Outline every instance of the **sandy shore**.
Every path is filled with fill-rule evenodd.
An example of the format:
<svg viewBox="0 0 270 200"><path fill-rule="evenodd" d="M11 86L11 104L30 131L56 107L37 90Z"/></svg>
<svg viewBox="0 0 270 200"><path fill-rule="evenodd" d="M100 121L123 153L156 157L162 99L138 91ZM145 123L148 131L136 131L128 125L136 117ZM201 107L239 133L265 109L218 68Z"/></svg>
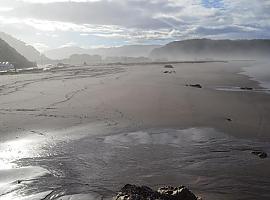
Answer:
<svg viewBox="0 0 270 200"><path fill-rule="evenodd" d="M252 148L269 152L270 131L270 95L252 78L245 75L242 69L254 66L256 62L234 62L192 63L173 63L174 69L165 69L164 64L92 66L63 68L41 73L9 75L2 75L0 81L0 118L0 186L0 199L49 199L58 197L62 199L108 199L128 181L134 184L145 184L155 188L159 186L186 184L197 194L209 200L221 199L234 200L236 195L242 193L242 199L258 199L270 197L270 190L264 186L269 184L269 159L262 160L251 154ZM187 84L201 84L203 88L188 87ZM253 87L251 91L238 89L241 87ZM175 71L175 73L163 73L166 71Z"/></svg>
<svg viewBox="0 0 270 200"><path fill-rule="evenodd" d="M252 92L244 91L240 92L220 91L215 89L219 87L240 87L245 86L249 87L260 88L258 83L243 75L239 74L241 68L254 64L247 62L231 62L227 63L201 63L197 64L187 63L174 64L176 74L164 74L163 65L149 65L82 67L57 70L52 72L33 74L25 74L2 76L0 83L1 87L0 110L1 120L0 129L1 141L29 134L45 134L92 123L102 123L109 129L127 128L132 130L148 128L165 128L212 127L229 134L242 137L270 138L269 132L270 106L269 102L270 97L262 92ZM204 87L201 89L188 87L184 84L194 84L199 83ZM227 118L233 119L228 123Z"/></svg>

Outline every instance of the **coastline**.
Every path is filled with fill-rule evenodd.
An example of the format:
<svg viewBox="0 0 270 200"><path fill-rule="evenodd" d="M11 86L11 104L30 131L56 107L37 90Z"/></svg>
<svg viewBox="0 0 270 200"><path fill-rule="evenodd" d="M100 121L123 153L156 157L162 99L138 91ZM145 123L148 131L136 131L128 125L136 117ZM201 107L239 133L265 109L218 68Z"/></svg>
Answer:
<svg viewBox="0 0 270 200"><path fill-rule="evenodd" d="M164 65L106 66L92 66L64 69L38 74L23 74L2 76L0 108L3 121L1 125L0 147L4 147L5 141L21 141L29 136L38 138L35 143L42 145L36 150L39 156L22 156L13 160L19 169L29 166L40 166L49 172L43 176L35 178L33 184L25 183L30 195L34 183L38 192L49 192L52 184L55 188L52 195L58 195L66 189L68 184L75 189L64 195L78 195L86 199L80 192L85 191L101 192L104 188L115 191L120 188L124 178L143 185L147 180L154 189L157 185L176 184L180 179L183 184L187 183L193 186L192 190L202 196L208 197L219 192L214 190L215 185L211 185L210 191L203 187L209 180L220 181L220 190L223 186L221 171L227 169L222 167L224 162L228 162L228 166L235 165L241 159L242 165L248 165L246 173L254 167L261 170L249 176L240 176L241 180L252 180L253 177L265 174L264 170L269 166L269 160L260 161L249 153L254 148L267 148L262 142L270 142L268 131L270 127L267 122L270 120L269 105L270 96L266 93L253 91L220 91L217 87L249 87L261 89L258 82L243 74L242 68L251 64L244 62L225 62L220 63L182 63L172 64L176 73L164 74ZM212 176L217 176L221 180L205 177L196 170L201 167ZM174 161L180 165L174 169L173 162L169 166L170 174L162 166ZM185 152L185 143L180 142L186 138L186 144L191 143L194 147ZM221 169L217 171L210 167L212 162L218 162ZM7 149L11 154L21 151L19 155L23 155L24 149ZM226 173L236 174L243 169L235 167ZM186 84L201 84L202 88L187 87ZM226 152L219 152L219 145L224 146ZM172 161L167 159L169 154L173 156ZM201 154L200 148L205 149L205 154ZM136 171L134 167L138 165L142 167ZM248 149L245 145L253 140ZM99 184L90 182L94 180L99 180ZM203 157L211 150L207 159ZM225 200L230 195L223 194ZM204 194L199 187L206 189ZM128 165L121 167L121 162ZM233 150L229 147L235 148L241 150ZM140 181L135 177L142 177ZM231 182L237 186L238 182ZM109 191L102 192L109 195ZM173 178L176 173L178 178ZM28 145L29 149L34 145ZM154 168L161 165L159 169Z"/></svg>
<svg viewBox="0 0 270 200"><path fill-rule="evenodd" d="M245 64L237 62L224 63L175 64L176 74L170 75L163 74L163 65L143 65L128 67L97 67L75 68L50 72L34 75L3 76L4 88L2 84L1 113L4 119L1 128L1 139L5 140L8 132L9 138L12 134L14 139L21 134L33 131L52 131L100 122L111 128L119 126L134 129L158 127L168 127L187 128L191 126L210 126L235 135L245 137L256 136L259 128L261 137L268 138L268 125L263 122L263 126L258 123L259 118L266 118L262 121L267 121L270 117L267 113L269 97L265 93L239 92L219 91L214 89L220 86L229 87L240 86L248 86L254 88L260 88L259 83L240 73ZM193 83L199 83L203 85L203 89L189 88L184 85ZM225 118L233 118L234 122L227 124ZM50 87L56 88L51 91ZM42 90L38 92L36 88Z"/></svg>

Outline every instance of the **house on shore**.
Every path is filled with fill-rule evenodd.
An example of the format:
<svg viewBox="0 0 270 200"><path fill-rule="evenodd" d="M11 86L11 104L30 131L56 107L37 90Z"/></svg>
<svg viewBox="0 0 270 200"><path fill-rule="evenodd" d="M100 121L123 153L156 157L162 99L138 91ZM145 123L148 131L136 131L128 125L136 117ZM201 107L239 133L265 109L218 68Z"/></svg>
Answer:
<svg viewBox="0 0 270 200"><path fill-rule="evenodd" d="M8 62L0 62L0 71L8 71L16 68L14 66L12 63Z"/></svg>

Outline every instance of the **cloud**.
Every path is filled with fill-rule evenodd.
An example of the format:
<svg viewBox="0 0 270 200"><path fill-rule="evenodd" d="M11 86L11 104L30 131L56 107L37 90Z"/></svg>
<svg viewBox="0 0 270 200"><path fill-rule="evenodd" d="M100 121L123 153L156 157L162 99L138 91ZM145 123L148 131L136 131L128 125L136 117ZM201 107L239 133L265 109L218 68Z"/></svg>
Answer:
<svg viewBox="0 0 270 200"><path fill-rule="evenodd" d="M3 12L8 12L14 9L11 7L0 7L0 13Z"/></svg>
<svg viewBox="0 0 270 200"><path fill-rule="evenodd" d="M123 1L121 0L111 1L107 1L85 2L61 2L45 4L35 3L25 3L18 7L12 12L10 14L14 16L33 18L45 20L68 22L79 24L113 25L123 26L127 27L150 28L158 28L163 27L168 25L157 19L152 18L151 15L155 12L159 11L158 7L159 8L163 8L166 12L170 11L166 4L158 1L146 1L142 3L141 1ZM171 8L171 10L175 10L177 8Z"/></svg>
<svg viewBox="0 0 270 200"><path fill-rule="evenodd" d="M49 49L49 46L43 43L35 43L33 44L32 44L35 48L41 52L45 52L44 51Z"/></svg>
<svg viewBox="0 0 270 200"><path fill-rule="evenodd" d="M69 42L68 40L75 40L78 45L82 46L86 41L90 41L94 45L109 45L129 42L130 43L157 43L183 39L204 37L213 38L226 38L230 39L241 38L270 38L270 1L266 0L70 0L16 0L12 1L8 0L1 0L0 5L4 12L0 12L0 27L7 29L26 38L26 33L30 34L30 31L41 32L50 42L49 47L55 41L63 45ZM22 31L16 33L16 29ZM53 39L52 35L58 36Z"/></svg>
<svg viewBox="0 0 270 200"><path fill-rule="evenodd" d="M38 3L50 3L65 2L70 2L71 0L16 0L19 1L23 2ZM99 1L101 0L72 0L74 2L94 2Z"/></svg>
<svg viewBox="0 0 270 200"><path fill-rule="evenodd" d="M60 46L60 48L69 47L75 46L78 45L74 42L69 42L65 44Z"/></svg>

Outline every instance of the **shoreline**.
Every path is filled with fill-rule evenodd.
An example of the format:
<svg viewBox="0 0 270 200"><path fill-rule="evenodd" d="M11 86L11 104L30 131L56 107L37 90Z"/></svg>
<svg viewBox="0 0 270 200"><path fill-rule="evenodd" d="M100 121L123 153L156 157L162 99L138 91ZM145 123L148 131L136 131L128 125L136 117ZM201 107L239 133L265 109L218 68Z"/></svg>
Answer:
<svg viewBox="0 0 270 200"><path fill-rule="evenodd" d="M0 147L5 149L8 155L18 155L12 161L19 170L29 167L41 167L50 173L34 178L31 182L20 180L19 186L24 185L28 195L60 195L66 191L64 198L87 198L99 194L110 195L118 190L128 178L130 183L141 185L146 184L154 188L158 186L184 184L197 194L208 199L233 199L230 194L218 195L218 189L229 186L227 181L233 185L239 184L234 176L246 184L259 186L260 183L252 182L254 177L264 177L270 164L268 159L263 160L251 154L251 150L264 150L269 153L268 146L270 139L268 122L270 118L269 107L270 96L266 93L251 91L218 91L217 86L261 88L258 82L241 73L243 67L249 65L244 62L228 63L179 63L172 66L176 73L165 74L164 64L154 65L116 66L68 68L39 74L22 74L18 76L2 76L1 84L0 114L3 120L1 125L0 136L1 142ZM201 84L201 89L185 85ZM10 178L17 179L15 171ZM262 187L252 193L266 190ZM5 145L12 141L15 146ZM3 155L0 159L9 162ZM11 187L18 185L12 181ZM17 191L9 193L16 196ZM213 162L218 163L213 169ZM30 154L34 152L38 155Z"/></svg>
<svg viewBox="0 0 270 200"><path fill-rule="evenodd" d="M158 127L169 127L182 128L207 126L218 128L224 132L232 130L227 129L234 124L235 120L231 123L226 123L226 118L239 118L242 112L247 114L254 119L258 118L257 113L247 110L251 107L258 107L260 113L262 112L261 107L266 106L267 99L270 99L266 93L254 93L254 91L240 91L236 92L217 90L221 86L228 88L238 86L246 86L258 89L262 89L258 81L254 80L243 73L242 64L230 67L234 63L212 63L213 67L208 67L208 63L200 63L202 70L191 64L182 63L175 67L177 74L173 75L162 74L163 65L138 66L134 68L124 67L116 67L116 74L107 74L107 68L99 69L102 75L90 75L96 67L90 67L82 70L81 68L58 72L37 74L37 78L28 79L29 75L23 75L13 78L17 82L4 84L8 90L2 89L6 94L2 98L1 104L6 107L0 108L1 115L5 116L5 127L1 127L2 139L8 133L17 137L24 133L56 131L62 129L95 123L103 123L108 128L119 128L140 129ZM185 87L185 84L194 84L196 83L202 84L202 89ZM205 69L214 71L205 80L201 71ZM48 88L50 84L59 84L55 91L61 93L55 94ZM35 92L38 84L42 84L40 93ZM266 102L260 106L256 106L256 101ZM25 98L30 99L33 103L22 102ZM257 135L252 133L241 136L246 137ZM9 95L14 101L14 107L10 102ZM76 100L82 102L82 105L77 104ZM34 106L40 100L39 107ZM206 107L213 111L211 115ZM160 116L156 116L155 112L160 112ZM75 75L64 75L71 72ZM270 116L264 114L267 120ZM80 73L84 74L80 80ZM72 87L73 82L78 85ZM270 137L265 133L266 139ZM114 71L113 67L108 70ZM45 97L48 92L49 98ZM236 105L225 105L231 103ZM6 80L10 79L6 75ZM18 78L23 79L18 82ZM26 97L21 98L21 94ZM9 103L5 103L6 98ZM17 125L12 122L16 121Z"/></svg>

